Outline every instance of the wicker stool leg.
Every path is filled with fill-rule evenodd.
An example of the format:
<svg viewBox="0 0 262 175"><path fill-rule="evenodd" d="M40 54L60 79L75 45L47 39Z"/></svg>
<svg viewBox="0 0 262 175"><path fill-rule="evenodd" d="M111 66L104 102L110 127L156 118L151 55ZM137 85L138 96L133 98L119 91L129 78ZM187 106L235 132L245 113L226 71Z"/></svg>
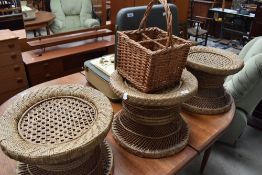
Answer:
<svg viewBox="0 0 262 175"><path fill-rule="evenodd" d="M87 161L83 162L80 161L80 165L72 169L64 171L49 171L39 167L40 166L34 165L30 165L23 163L18 163L17 172L18 175L87 175L85 174L94 175L111 175L113 172L113 155L112 151L110 147L106 141L104 141L102 145L99 147L95 148L94 154L90 157ZM69 165L58 165L61 166L66 166L67 169Z"/></svg>
<svg viewBox="0 0 262 175"><path fill-rule="evenodd" d="M113 122L112 129L113 135L117 142L126 149L130 152L141 157L156 158L166 157L182 150L187 144L189 135L187 126L178 112L178 107L143 107L125 102L123 104L123 110L116 114Z"/></svg>
<svg viewBox="0 0 262 175"><path fill-rule="evenodd" d="M227 112L230 108L233 101L232 96L226 92L223 86L225 76L214 75L188 68L196 77L199 83L198 92L198 94L188 101L183 104L183 108L188 111L203 114L217 114L225 112Z"/></svg>

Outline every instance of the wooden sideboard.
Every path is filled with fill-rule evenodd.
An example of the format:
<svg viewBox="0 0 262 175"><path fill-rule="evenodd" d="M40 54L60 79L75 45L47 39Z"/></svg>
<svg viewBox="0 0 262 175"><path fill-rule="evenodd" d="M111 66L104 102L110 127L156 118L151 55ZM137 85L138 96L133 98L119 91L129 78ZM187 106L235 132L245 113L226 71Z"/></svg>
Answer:
<svg viewBox="0 0 262 175"><path fill-rule="evenodd" d="M115 40L113 35L108 36L100 37L96 39L91 39L60 45L50 47L46 48L44 53L42 49L37 49L24 52L22 54L23 61L25 65L29 84L31 86L50 80L81 71L83 65L86 60L102 56L103 55L114 52L114 44Z"/></svg>
<svg viewBox="0 0 262 175"><path fill-rule="evenodd" d="M0 104L12 96L21 91L27 88L28 88L28 84L26 75L24 65L22 61L20 46L18 41L18 37L13 33L9 30L1 30L0 33L0 83Z"/></svg>
<svg viewBox="0 0 262 175"><path fill-rule="evenodd" d="M208 17L208 10L211 8L218 7L222 7L222 0L192 0L191 3L191 17L197 16ZM231 6L232 0L226 0L225 3L225 8L230 8Z"/></svg>

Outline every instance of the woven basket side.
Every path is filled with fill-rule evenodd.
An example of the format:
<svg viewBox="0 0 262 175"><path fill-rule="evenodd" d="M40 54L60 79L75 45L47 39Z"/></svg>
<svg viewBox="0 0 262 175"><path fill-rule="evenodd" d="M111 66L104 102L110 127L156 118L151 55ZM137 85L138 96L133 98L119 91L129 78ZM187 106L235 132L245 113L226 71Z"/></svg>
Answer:
<svg viewBox="0 0 262 175"><path fill-rule="evenodd" d="M140 79L141 84L146 84L145 80L146 81L144 77L148 77L149 76L149 72L148 71L150 68L150 60L146 59L140 59L143 58L148 58L148 53L143 51L145 50L137 43L133 41L126 37L127 36L123 33L119 33L118 42L118 59L117 64L118 62L117 69L119 73L119 74L126 78L127 80L131 82L137 80L135 79Z"/></svg>

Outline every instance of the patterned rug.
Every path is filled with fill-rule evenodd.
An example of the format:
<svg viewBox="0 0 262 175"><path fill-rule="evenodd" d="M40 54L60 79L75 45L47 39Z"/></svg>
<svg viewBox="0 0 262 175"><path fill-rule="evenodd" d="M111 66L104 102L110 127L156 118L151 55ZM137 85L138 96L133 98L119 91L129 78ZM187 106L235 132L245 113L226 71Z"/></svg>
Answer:
<svg viewBox="0 0 262 175"><path fill-rule="evenodd" d="M212 47L223 49L234 53L236 54L240 54L239 53L243 47L239 41L235 40L224 40L224 39L222 40L215 38L209 36L208 39L207 46ZM190 40L194 41L194 37L191 37ZM201 40L202 39L197 40L200 42Z"/></svg>

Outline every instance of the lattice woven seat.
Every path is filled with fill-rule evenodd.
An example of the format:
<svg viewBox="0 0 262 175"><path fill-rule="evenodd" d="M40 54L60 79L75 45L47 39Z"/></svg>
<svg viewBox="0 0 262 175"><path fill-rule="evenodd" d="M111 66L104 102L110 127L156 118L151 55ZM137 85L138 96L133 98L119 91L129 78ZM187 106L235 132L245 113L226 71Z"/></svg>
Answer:
<svg viewBox="0 0 262 175"><path fill-rule="evenodd" d="M195 46L190 49L187 60L187 67L208 73L216 75L230 75L236 73L243 68L244 65L242 60L236 54L220 49L208 47L199 46Z"/></svg>
<svg viewBox="0 0 262 175"><path fill-rule="evenodd" d="M198 80L199 84L198 94L188 101L183 104L183 108L188 111L203 114L216 114L225 112L229 110L231 106L233 99L230 94L226 92L223 86L224 80L227 75L230 75L235 73L242 69L244 65L242 60L236 55L230 52L219 49L199 46L195 46L190 49L188 56L187 65L187 69L195 75Z"/></svg>
<svg viewBox="0 0 262 175"><path fill-rule="evenodd" d="M111 105L108 99L101 93L93 88L76 85L63 85L61 86L54 86L41 88L36 90L28 91L5 111L0 122L0 143L3 150L8 156L23 163L18 165L20 173L28 172L33 167L35 174L59 174L63 174L76 172L75 168L79 168L81 164L88 163L91 158L93 163L97 161L97 165L82 167L86 170L77 169L80 173L74 173L77 175L90 173L91 170L96 174L105 174L101 169L106 163L111 170L113 164L112 159L112 153L107 144L102 142L110 129L113 113ZM111 160L103 160L108 158Z"/></svg>

